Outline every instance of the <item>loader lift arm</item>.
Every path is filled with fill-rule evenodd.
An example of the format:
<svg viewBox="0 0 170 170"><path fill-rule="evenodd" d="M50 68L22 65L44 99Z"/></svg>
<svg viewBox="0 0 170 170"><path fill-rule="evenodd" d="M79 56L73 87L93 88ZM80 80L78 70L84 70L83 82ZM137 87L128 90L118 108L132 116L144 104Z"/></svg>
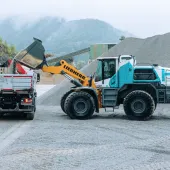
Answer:
<svg viewBox="0 0 170 170"><path fill-rule="evenodd" d="M64 75L66 74L75 79L76 80L78 80L76 85L78 85L79 82L79 86L89 86L95 88L96 88L96 86L94 80L92 76L90 77L89 77L82 73L73 66L65 61L66 60L61 60L59 66L49 66L43 65L42 67L42 71L45 72L51 73L54 74L60 74ZM72 83L75 84L74 82L75 82L73 79Z"/></svg>

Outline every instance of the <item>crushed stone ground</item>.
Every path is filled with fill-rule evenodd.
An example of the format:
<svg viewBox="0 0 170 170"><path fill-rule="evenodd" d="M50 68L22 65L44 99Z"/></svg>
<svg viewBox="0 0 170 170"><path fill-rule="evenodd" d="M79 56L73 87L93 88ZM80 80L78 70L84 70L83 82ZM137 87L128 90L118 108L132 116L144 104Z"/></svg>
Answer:
<svg viewBox="0 0 170 170"><path fill-rule="evenodd" d="M0 170L7 170L15 169L22 170L49 170L78 169L96 170L94 169L104 170L102 169L118 170L122 169L127 170L135 169L136 170L146 169L157 170L169 169L170 165L169 161L170 157L170 133L169 135L170 123L169 106L160 105L155 113L153 118L149 121L128 121L122 109L116 110L114 114L110 112L106 113L95 114L92 119L83 121L69 119L61 110L59 106L47 106L39 105L36 114L34 121L27 121L20 119L19 123L16 117L9 121L10 117L3 120L1 120L0 129L4 129L4 133L3 138L1 132L0 140L1 144L0 151ZM8 133L13 130L15 130L12 134ZM16 125L12 127L14 123ZM9 126L8 128L4 126Z"/></svg>

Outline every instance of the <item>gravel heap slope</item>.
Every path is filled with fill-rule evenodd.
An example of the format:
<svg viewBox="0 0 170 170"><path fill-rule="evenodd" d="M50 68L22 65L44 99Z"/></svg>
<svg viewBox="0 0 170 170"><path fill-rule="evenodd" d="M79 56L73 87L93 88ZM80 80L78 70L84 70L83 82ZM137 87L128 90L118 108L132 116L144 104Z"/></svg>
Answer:
<svg viewBox="0 0 170 170"><path fill-rule="evenodd" d="M128 38L123 41L117 45L115 46L107 52L102 55L105 56L115 56L123 54L130 54L135 56L137 60L137 63L146 63L155 64L155 63L163 66L170 67L170 33L166 33L168 34L154 36L144 39L132 38Z"/></svg>

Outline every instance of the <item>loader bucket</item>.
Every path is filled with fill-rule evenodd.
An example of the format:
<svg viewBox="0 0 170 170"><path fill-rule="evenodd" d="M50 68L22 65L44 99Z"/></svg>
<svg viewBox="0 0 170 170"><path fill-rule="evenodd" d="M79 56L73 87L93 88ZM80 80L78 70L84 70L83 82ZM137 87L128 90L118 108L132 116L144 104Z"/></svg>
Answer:
<svg viewBox="0 0 170 170"><path fill-rule="evenodd" d="M45 50L42 44L42 41L38 39L34 38L34 42L28 46L28 47L17 54L14 59L15 60L25 66L31 69L41 69L44 62L46 61L45 56L44 54Z"/></svg>

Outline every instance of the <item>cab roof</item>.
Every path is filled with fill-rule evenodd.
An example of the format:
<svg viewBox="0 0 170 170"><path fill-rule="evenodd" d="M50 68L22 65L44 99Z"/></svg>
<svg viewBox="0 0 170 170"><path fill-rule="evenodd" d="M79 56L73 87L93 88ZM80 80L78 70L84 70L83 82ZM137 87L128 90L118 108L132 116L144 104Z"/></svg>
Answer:
<svg viewBox="0 0 170 170"><path fill-rule="evenodd" d="M108 59L118 59L119 57L118 56L114 56L110 57L108 56L104 57L100 56L102 57L98 57L97 60ZM127 58L131 57L132 59L132 55L120 55L120 57L124 58L128 57Z"/></svg>

